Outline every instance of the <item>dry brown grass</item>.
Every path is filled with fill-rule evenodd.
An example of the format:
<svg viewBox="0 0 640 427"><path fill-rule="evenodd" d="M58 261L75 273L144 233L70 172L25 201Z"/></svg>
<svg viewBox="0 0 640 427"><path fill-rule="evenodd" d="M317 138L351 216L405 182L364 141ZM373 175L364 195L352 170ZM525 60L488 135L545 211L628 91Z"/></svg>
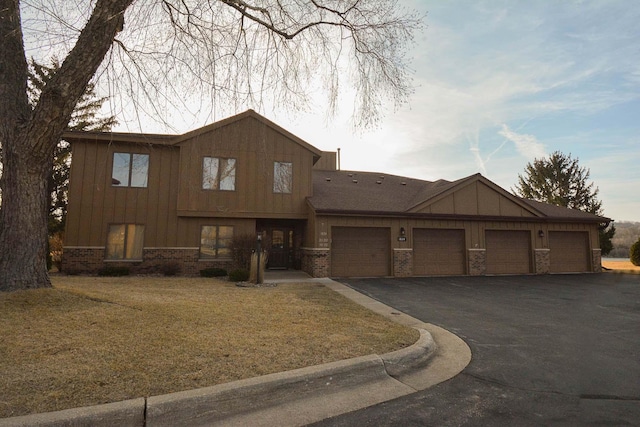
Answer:
<svg viewBox="0 0 640 427"><path fill-rule="evenodd" d="M313 284L282 284L276 287L240 288L227 282L198 278L105 278L60 276L53 278L54 289L0 293L0 418L115 401L213 385L245 378L374 353L380 354L410 345L418 338L417 332L393 323L353 303L321 285Z"/></svg>
<svg viewBox="0 0 640 427"><path fill-rule="evenodd" d="M624 261L609 261L603 258L602 261L602 266L609 269L614 270L620 270L629 271L640 272L640 266L636 266L632 264L630 260Z"/></svg>

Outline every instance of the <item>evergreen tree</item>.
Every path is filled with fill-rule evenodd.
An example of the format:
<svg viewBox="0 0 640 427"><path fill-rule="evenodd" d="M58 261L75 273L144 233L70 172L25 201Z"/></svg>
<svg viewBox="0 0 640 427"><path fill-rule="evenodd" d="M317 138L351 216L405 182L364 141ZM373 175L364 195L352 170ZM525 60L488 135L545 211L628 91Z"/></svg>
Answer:
<svg viewBox="0 0 640 427"><path fill-rule="evenodd" d="M593 183L588 181L590 176L590 170L580 166L578 159L557 151L547 158L535 159L533 163L527 163L524 175L518 175L518 183L512 191L521 197L578 210L601 216L603 215L602 203L597 197L599 190ZM612 222L609 227L601 227L599 231L602 254L607 255L613 248L611 240L615 233L615 228Z"/></svg>

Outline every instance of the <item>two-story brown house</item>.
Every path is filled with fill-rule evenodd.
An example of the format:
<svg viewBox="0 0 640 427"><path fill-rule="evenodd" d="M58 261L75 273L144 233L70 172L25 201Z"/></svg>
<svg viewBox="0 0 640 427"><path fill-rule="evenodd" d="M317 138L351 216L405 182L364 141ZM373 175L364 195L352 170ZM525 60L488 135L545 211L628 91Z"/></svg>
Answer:
<svg viewBox="0 0 640 427"><path fill-rule="evenodd" d="M456 181L425 181L378 173L336 170L336 153L321 151L251 110L183 135L69 132L64 138L72 143L73 152L63 264L63 270L92 273L107 265L128 265L133 272L154 272L167 262L178 262L184 274L196 274L205 267L231 267L230 244L234 236L262 234L269 247L269 268L297 268L316 276L388 276L514 274L600 271L598 228L607 218L518 198L478 174Z"/></svg>

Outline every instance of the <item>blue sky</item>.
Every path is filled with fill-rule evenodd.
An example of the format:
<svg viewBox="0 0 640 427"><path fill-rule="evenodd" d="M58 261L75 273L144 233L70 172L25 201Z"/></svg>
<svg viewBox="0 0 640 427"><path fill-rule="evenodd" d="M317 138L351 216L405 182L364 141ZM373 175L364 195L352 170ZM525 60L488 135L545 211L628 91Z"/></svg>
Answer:
<svg viewBox="0 0 640 427"><path fill-rule="evenodd" d="M399 0L400 5L426 15L426 29L417 36L411 52L415 91L409 102L397 111L389 110L379 128L355 131L351 122L352 103L344 99L336 116L327 120L325 106L319 103L306 112L293 115L282 110L253 108L318 148L333 151L341 147L341 168L389 173L429 180L444 179L453 180L479 173L510 191L527 163L556 151L570 154L591 171L591 179L599 188L605 215L619 221L640 221L640 3L634 1L506 0L471 1ZM183 132L206 123L190 120L183 122L179 112L169 113L163 119L174 131ZM152 126L141 126L144 132L162 131ZM130 123L125 123L116 130L133 130ZM207 124L230 114L207 118Z"/></svg>
<svg viewBox="0 0 640 427"><path fill-rule="evenodd" d="M618 220L640 220L640 3L629 1L421 1L401 2L426 14L427 29L417 37L413 55L415 93L408 104L396 112L390 111L378 129L354 133L349 120L350 107L346 106L327 127L321 113L292 117L266 112L269 117L317 147L326 150L341 148L342 168L385 172L431 180L440 179L455 180L478 172L507 189L511 189L528 162L556 151L569 153L591 171L591 179L599 188L605 215Z"/></svg>

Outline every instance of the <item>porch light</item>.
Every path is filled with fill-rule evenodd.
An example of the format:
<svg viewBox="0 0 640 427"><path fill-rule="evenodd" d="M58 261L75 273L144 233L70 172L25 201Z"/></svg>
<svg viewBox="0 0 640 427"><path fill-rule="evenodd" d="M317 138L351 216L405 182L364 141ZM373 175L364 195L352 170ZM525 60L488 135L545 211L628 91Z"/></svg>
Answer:
<svg viewBox="0 0 640 427"><path fill-rule="evenodd" d="M405 228L404 227L400 227L400 236L405 236L406 234Z"/></svg>
<svg viewBox="0 0 640 427"><path fill-rule="evenodd" d="M539 237L542 238L543 238L545 234L543 230L539 230L538 233Z"/></svg>

